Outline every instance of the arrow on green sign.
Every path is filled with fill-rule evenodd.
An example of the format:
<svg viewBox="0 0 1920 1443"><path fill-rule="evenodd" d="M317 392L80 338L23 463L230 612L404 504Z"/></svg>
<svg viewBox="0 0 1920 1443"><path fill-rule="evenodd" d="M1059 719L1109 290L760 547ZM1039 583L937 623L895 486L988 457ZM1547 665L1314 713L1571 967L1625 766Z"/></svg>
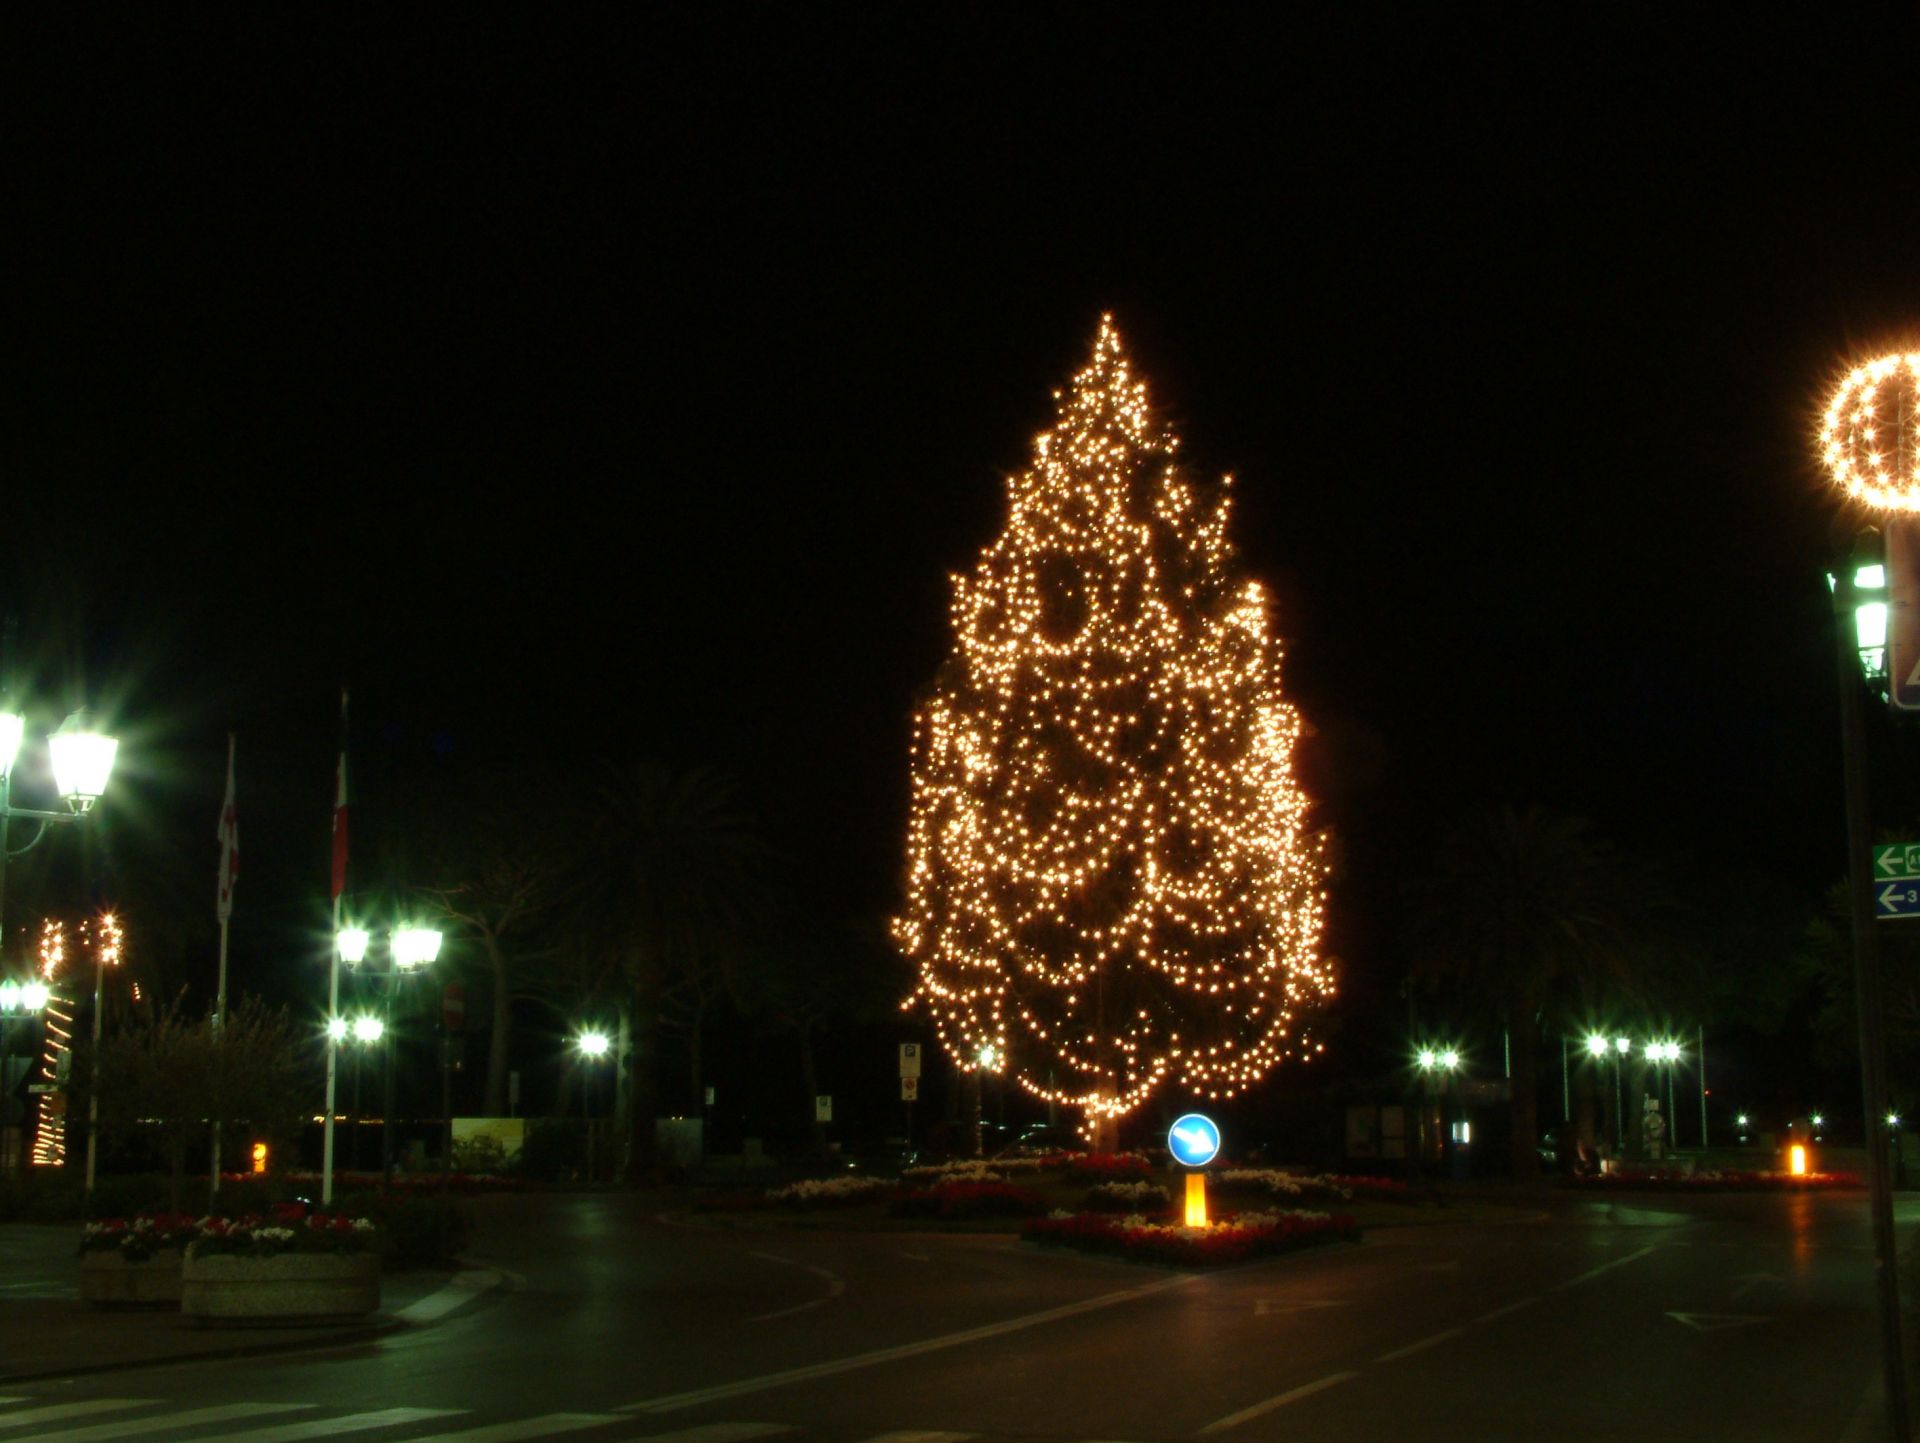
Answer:
<svg viewBox="0 0 1920 1443"><path fill-rule="evenodd" d="M1920 844L1894 844L1874 848L1874 875L1884 879L1920 877Z"/></svg>

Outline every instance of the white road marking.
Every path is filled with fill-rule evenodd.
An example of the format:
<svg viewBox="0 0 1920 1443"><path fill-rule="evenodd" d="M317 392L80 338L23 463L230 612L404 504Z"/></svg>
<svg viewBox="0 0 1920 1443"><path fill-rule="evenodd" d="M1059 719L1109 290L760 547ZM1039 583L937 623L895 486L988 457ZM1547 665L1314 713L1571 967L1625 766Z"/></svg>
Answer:
<svg viewBox="0 0 1920 1443"><path fill-rule="evenodd" d="M1316 1380L1212 1422L1199 1430L1200 1437L1228 1430L1282 1407L1358 1376L1357 1372L1345 1371Z"/></svg>
<svg viewBox="0 0 1920 1443"><path fill-rule="evenodd" d="M463 1270L452 1278L445 1286L399 1311L396 1315L401 1321L415 1325L430 1323L502 1282L501 1274L488 1270Z"/></svg>
<svg viewBox="0 0 1920 1443"><path fill-rule="evenodd" d="M921 1253L901 1252L900 1256L909 1260L920 1262L931 1262L930 1255Z"/></svg>
<svg viewBox="0 0 1920 1443"><path fill-rule="evenodd" d="M440 1433L408 1440L408 1443L517 1443L521 1440L542 1437L622 1421L612 1414L556 1413L484 1426L455 1433Z"/></svg>
<svg viewBox="0 0 1920 1443"><path fill-rule="evenodd" d="M1527 1297L1482 1315L1471 1321L1476 1324L1488 1323L1517 1312L1539 1301L1539 1297L1536 1295Z"/></svg>
<svg viewBox="0 0 1920 1443"><path fill-rule="evenodd" d="M45 1422L49 1422L96 1413L153 1405L162 1400L137 1398L106 1398L43 1406L16 1413L0 1415L0 1429L10 1429ZM10 1402L29 1401L24 1399L7 1399Z"/></svg>
<svg viewBox="0 0 1920 1443"><path fill-rule="evenodd" d="M915 1342L705 1388L622 1405L617 1412L663 1412L852 1371L1008 1334L1066 1318L1132 1301L1192 1282L1197 1275L1185 1274L1020 1317Z"/></svg>
<svg viewBox="0 0 1920 1443"><path fill-rule="evenodd" d="M1553 1292L1563 1291L1591 1280L1611 1270L1628 1264L1655 1252L1658 1245L1649 1245L1629 1255L1598 1266L1574 1278L1556 1285L1547 1291Z"/></svg>
<svg viewBox="0 0 1920 1443"><path fill-rule="evenodd" d="M169 1429L188 1428L258 1416L312 1409L316 1405L305 1403L277 1404L243 1404L209 1407L136 1420L94 1425L75 1429L33 1435L34 1443L93 1443L98 1440L151 1434L157 1425Z"/></svg>
<svg viewBox="0 0 1920 1443"><path fill-rule="evenodd" d="M1435 1334L1398 1349L1376 1357L1373 1361L1377 1363L1390 1362L1413 1355L1463 1334L1464 1329L1456 1327Z"/></svg>
<svg viewBox="0 0 1920 1443"><path fill-rule="evenodd" d="M1256 1316L1275 1314L1288 1314L1333 1307L1346 1306L1344 1300L1305 1300L1290 1302L1275 1302L1264 1298L1256 1301L1255 1312Z"/></svg>
<svg viewBox="0 0 1920 1443"><path fill-rule="evenodd" d="M755 1251L751 1256L793 1267L801 1268L826 1280L828 1284L827 1292L821 1297L787 1308L749 1318L749 1322L766 1321L787 1316L819 1306L843 1295L846 1289L845 1282L829 1270L775 1255Z"/></svg>
<svg viewBox="0 0 1920 1443"><path fill-rule="evenodd" d="M221 1433L206 1443L293 1443L297 1440L328 1437L334 1434L400 1425L436 1418L454 1416L471 1410L398 1407L374 1412L306 1422L291 1426L281 1423L235 1433Z"/></svg>
<svg viewBox="0 0 1920 1443"><path fill-rule="evenodd" d="M1668 1311L1667 1316L1684 1325L1702 1332L1718 1331L1770 1321L1766 1316L1746 1315L1725 1315L1721 1314Z"/></svg>

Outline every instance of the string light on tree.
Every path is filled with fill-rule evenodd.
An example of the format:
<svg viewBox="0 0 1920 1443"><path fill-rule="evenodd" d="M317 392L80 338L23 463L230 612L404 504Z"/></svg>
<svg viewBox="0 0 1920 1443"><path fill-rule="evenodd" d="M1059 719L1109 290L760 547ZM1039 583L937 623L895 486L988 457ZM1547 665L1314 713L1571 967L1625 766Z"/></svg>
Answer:
<svg viewBox="0 0 1920 1443"><path fill-rule="evenodd" d="M1055 425L1036 439L1032 463L1010 481L1006 527L967 576L953 577L954 648L914 721L906 903L893 934L921 975L907 1006L930 1015L944 1050L964 1069L991 1048L1001 1071L1031 1095L1080 1109L1090 1127L1124 1116L1165 1084L1211 1100L1236 1095L1288 1057L1318 1053L1304 1026L1335 985L1319 954L1325 867L1291 763L1301 724L1279 689L1279 651L1260 584L1240 576L1227 535L1232 479L1205 485L1179 464L1177 439L1156 422L1110 317L1103 318L1089 362L1058 401Z"/></svg>

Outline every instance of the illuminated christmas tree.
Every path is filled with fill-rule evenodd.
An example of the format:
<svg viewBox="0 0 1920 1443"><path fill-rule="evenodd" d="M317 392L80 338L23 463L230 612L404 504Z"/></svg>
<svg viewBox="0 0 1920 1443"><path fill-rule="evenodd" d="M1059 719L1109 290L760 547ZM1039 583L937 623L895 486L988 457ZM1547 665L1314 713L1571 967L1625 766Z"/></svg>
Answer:
<svg viewBox="0 0 1920 1443"><path fill-rule="evenodd" d="M1178 463L1176 438L1157 425L1108 316L1051 429L1037 438L1032 464L1011 479L1007 524L969 575L953 577L955 647L915 719L906 904L893 932L921 978L906 1007L925 1011L957 1066L1008 1072L1031 1095L1081 1109L1088 1134L1107 1144L1116 1121L1169 1082L1198 1099L1232 1097L1289 1057L1318 1052L1303 1024L1334 987L1319 953L1325 864L1291 765L1300 722L1279 691L1278 652L1260 585L1238 574L1226 534L1232 478L1203 486Z"/></svg>

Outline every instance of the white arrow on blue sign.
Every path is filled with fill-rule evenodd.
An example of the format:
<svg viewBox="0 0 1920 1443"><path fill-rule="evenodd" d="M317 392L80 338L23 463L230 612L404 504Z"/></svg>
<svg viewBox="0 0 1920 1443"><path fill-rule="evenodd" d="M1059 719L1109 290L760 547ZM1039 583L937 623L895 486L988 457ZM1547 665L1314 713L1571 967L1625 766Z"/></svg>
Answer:
<svg viewBox="0 0 1920 1443"><path fill-rule="evenodd" d="M1896 919L1920 916L1920 879L1909 879L1890 883L1876 883L1874 893L1876 919Z"/></svg>
<svg viewBox="0 0 1920 1443"><path fill-rule="evenodd" d="M1220 1133L1212 1120L1199 1113L1183 1115L1173 1123L1168 1135L1168 1148L1177 1162L1190 1167L1204 1167L1216 1157L1220 1148Z"/></svg>

